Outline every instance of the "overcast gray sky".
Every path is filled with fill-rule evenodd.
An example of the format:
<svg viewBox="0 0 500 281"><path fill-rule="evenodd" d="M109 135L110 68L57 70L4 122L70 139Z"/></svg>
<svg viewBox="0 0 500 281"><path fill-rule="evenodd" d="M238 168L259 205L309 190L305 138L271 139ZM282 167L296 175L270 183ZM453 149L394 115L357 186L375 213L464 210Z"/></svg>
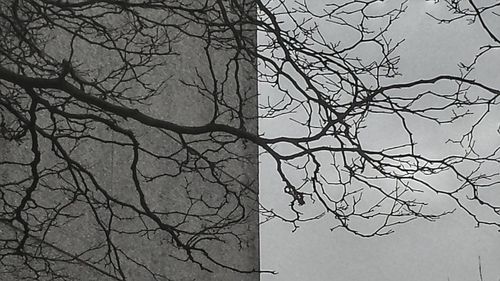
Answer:
<svg viewBox="0 0 500 281"><path fill-rule="evenodd" d="M478 265L478 257L481 257L484 281L500 281L500 233L494 229L486 227L476 228L472 219L467 217L461 212L457 212L436 222L417 221L395 228L396 232L388 236L363 239L341 230L330 232L330 225L327 220L314 221L304 225L292 234L292 226L275 220L261 225L261 268L276 270L278 275L263 274L261 281L338 280L353 281L370 280L399 281L419 281L423 280L436 281L462 281L479 280ZM425 12L438 13L446 12L443 5L435 5L433 1L411 0L407 12L392 31L393 36L407 38L399 51L401 55L400 71L405 75L400 79L408 81L417 77L430 77L439 73L456 72L458 62L470 58L479 47L488 40L483 31L475 26L468 26L463 23L457 23L450 25L438 25L427 16ZM269 159L263 156L260 173L260 183L261 201L265 204L283 208L286 204L279 206L277 202L286 202L290 199L282 190L282 183L269 167ZM483 82L499 88L500 59L496 56L483 64L480 75ZM426 135L420 141L429 145L429 150L436 149L432 141L440 140L450 132L445 130L428 132L423 124L421 128L414 129ZM263 120L259 125L262 132L279 130L286 126ZM486 145L500 146L500 139L498 134L485 133L482 137ZM496 129L499 124L500 115L496 107L497 112L493 114L494 118L488 121ZM261 98L273 94L267 89L260 89ZM388 137L385 131L383 135L379 133L373 139ZM446 185L447 179L443 178L441 183Z"/></svg>

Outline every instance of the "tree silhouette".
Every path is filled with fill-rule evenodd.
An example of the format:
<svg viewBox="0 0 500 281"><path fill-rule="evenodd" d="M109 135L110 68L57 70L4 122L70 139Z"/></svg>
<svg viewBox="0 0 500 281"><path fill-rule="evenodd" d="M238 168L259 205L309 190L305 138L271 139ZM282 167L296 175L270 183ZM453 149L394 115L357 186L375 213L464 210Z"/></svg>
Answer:
<svg viewBox="0 0 500 281"><path fill-rule="evenodd" d="M419 218L433 220L460 208L478 223L500 228L500 207L491 195L498 189L499 148L479 146L478 136L492 127L486 125L498 109L499 88L476 77L482 59L499 48L499 41L487 19L497 16L498 4L480 7L473 1L443 1L451 11L450 18L435 17L441 24L464 20L480 25L492 41L467 62L461 63L456 72L409 80L398 69L403 39L392 38L391 29L408 8L405 1L386 3L374 0L333 1L319 7L310 1L212 0L208 1L162 0L7 0L0 3L0 136L5 153L1 159L0 205L1 209L0 258L3 273L29 280L60 280L84 278L67 270L73 267L90 267L102 278L125 280L146 274L150 279L167 280L178 278L164 273L166 265L179 261L210 272L217 267L240 273L256 272L260 269L219 255L217 250L248 246L248 221L255 221L257 209L256 175L247 172L256 165L257 147L270 161L283 186L276 186L289 196L289 212L276 211L272 206L259 206L264 220L278 218L297 226L304 221L333 217L332 226L366 237L391 233L394 226ZM414 130L423 124L430 130L445 128L452 132L444 150L429 152L420 143L423 134ZM286 121L291 133L257 132L254 119ZM372 127L398 132L400 137L380 146L370 144ZM161 265L136 252L145 248L151 256L159 250L170 254ZM274 91L260 102L257 115L255 100L257 79L263 91ZM429 208L430 197L445 198L452 208ZM448 185L439 184L439 178L453 179Z"/></svg>

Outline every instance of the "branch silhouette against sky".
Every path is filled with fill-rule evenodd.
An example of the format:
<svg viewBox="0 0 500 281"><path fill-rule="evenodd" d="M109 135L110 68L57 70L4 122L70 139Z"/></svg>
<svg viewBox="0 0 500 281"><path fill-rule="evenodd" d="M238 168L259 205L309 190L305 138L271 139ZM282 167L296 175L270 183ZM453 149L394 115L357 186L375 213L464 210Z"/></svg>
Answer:
<svg viewBox="0 0 500 281"><path fill-rule="evenodd" d="M4 153L0 159L0 273L13 274L20 280L67 280L85 278L71 273L71 267L90 268L109 280L134 280L139 273L153 280L184 280L180 270L164 269L169 262L210 272L217 268L244 275L262 271L254 265L220 254L216 251L253 248L248 228L259 212L263 220L281 219L296 228L310 221L327 221L332 229L343 229L359 237L385 236L413 220L436 220L458 209L474 220L478 226L500 228L499 175L499 142L483 140L482 135L498 137L498 127L492 128L490 121L498 117L500 86L497 81L485 81L479 74L500 46L495 24L500 3L472 1L440 1L449 13L428 15L438 24L459 24L464 21L479 27L489 41L451 71L408 78L399 68L405 35L394 31L409 8L409 2L364 0L317 2L308 1L212 0L202 1L118 0L6 0L0 6L0 138ZM267 187L286 194L274 203L258 204L257 175L247 172L257 165L257 149L280 184ZM422 141L426 133L438 130L450 133L437 140L435 150ZM138 252L140 248L149 254L168 253L160 264ZM271 130L257 132L256 121L279 123ZM435 206L433 198L443 199L447 204ZM257 82L261 93L257 111ZM441 185L441 178L452 179Z"/></svg>

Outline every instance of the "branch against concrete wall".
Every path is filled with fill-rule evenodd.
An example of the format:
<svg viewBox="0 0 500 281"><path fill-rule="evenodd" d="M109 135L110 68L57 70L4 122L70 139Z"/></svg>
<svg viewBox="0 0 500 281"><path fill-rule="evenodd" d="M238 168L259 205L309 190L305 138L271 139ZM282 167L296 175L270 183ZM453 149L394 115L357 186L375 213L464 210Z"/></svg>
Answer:
<svg viewBox="0 0 500 281"><path fill-rule="evenodd" d="M2 225L0 255L1 270L21 280L110 279L119 280L234 280L238 278L258 278L257 241L257 148L270 160L280 184L274 187L285 193L285 210L262 204L261 213L265 219L279 218L296 226L315 219L330 219L333 229L341 228L364 237L390 234L395 226L417 219L435 220L459 208L481 225L500 227L498 193L499 144L485 145L477 137L484 134L497 136L496 128L484 125L498 113L499 85L475 76L485 59L498 49L498 38L487 19L497 16L497 5L479 6L473 1L444 1L450 8L452 19L434 15L439 22L477 21L489 41L474 56L451 71L407 79L399 70L402 39L392 32L407 9L406 1L339 1L313 7L306 1L199 1L11 0L0 3L0 134L2 138L0 213ZM426 131L444 131L434 150L426 149ZM278 122L272 131L257 132L257 117ZM257 79L263 92L279 89L260 103L260 114L256 110ZM383 142L371 142L375 132L384 132ZM444 198L445 205L434 206L430 197ZM452 179L445 185L438 184L437 178Z"/></svg>

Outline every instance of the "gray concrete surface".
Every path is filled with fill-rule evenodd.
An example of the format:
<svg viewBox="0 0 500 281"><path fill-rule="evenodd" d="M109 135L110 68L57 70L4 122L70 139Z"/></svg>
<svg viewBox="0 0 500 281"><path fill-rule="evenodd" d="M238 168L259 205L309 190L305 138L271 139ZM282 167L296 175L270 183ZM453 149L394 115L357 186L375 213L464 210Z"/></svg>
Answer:
<svg viewBox="0 0 500 281"><path fill-rule="evenodd" d="M218 216L234 217L235 198L226 199L227 193L221 186L203 178L211 178L207 171L185 171L175 174L178 168L172 160L158 158L142 153L138 166L142 174L152 176L168 173L174 174L148 182L143 177L141 182L149 205L155 212L172 212L166 220L187 231L202 229L202 225ZM239 195L244 212L240 209L242 220L222 229L232 235L221 234L216 236L222 241L210 240L200 243L214 258L224 264L247 270L259 270L258 191L258 150L255 145L238 141L226 146L227 151L216 151L205 155L214 161L225 160L217 169L231 191ZM150 76L151 80L163 81L168 76L168 82L159 95L155 97L147 105L133 106L141 111L156 118L191 126L206 124L212 116L214 108L211 102L194 87L189 87L180 81L200 83L200 77L213 82L201 40L186 37L172 46L177 55L168 58L168 67L159 68ZM211 271L203 270L194 262L180 260L186 257L185 253L174 246L169 236L164 233L152 231L138 234L112 233L112 239L121 252L122 266L128 280L139 281L156 280L143 266L163 275L157 280L213 280L250 281L259 280L259 273L244 274L220 267L197 254L198 259ZM72 156L89 170L105 190L117 198L133 205L140 205L131 175L132 148L88 139L80 143L79 147L72 151ZM98 231L92 210L82 202L67 211L81 214L79 218L67 222L47 233L44 240L52 245L45 244L36 239L42 232L34 233L31 242L43 248L47 256L66 258L105 241L102 231ZM245 96L244 109L246 130L257 134L257 87L255 66L248 63L241 64L242 70L238 93L233 76L225 82L226 66L234 54L233 50L211 50L215 81L224 90L226 103L238 105L238 94ZM168 155L180 149L179 136L149 127L130 120L119 120L120 125L134 132L143 147L160 155ZM79 280L112 280L102 272L112 272L102 263L97 262L94 269L86 264L97 260L102 250L86 252L76 260L58 265L59 271ZM113 66L113 59L95 48L80 46L76 51L75 59L90 70L105 69ZM31 159L29 143L20 144L0 139L0 161ZM129 217L129 211L111 205L114 214L128 218L114 223L114 229L132 232L145 225L152 226L151 222L142 222L138 217ZM212 204L222 204L221 212L207 220L186 218L176 212L204 215L207 208L200 204L194 204L190 197L199 197ZM68 51L66 38L59 36L49 47L54 56L64 58ZM125 141L125 139L102 126L98 126L90 133L94 136L112 141ZM215 147L205 136L186 136L186 140L192 142L192 147L200 151ZM45 190L36 195L40 201L54 204L59 200L66 203L63 193ZM22 176L27 170L6 169L4 165L0 171L0 182L5 182ZM48 167L57 161L47 141L43 146L42 165ZM17 230L6 224L0 224L0 237L16 236ZM0 281L22 280L22 270L8 274L0 275ZM64 185L57 176L47 177L47 186ZM219 117L219 122L235 123L227 116ZM234 66L230 66L228 74L234 73ZM232 159L236 154L241 159ZM126 260L125 255L135 260ZM110 214L102 213L103 218Z"/></svg>

